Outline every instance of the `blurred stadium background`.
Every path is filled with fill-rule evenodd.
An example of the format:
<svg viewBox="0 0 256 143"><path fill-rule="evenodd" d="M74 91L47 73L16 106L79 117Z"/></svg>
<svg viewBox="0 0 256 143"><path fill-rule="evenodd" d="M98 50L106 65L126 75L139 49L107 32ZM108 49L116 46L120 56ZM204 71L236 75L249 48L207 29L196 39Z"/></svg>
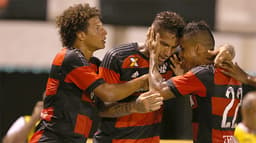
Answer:
<svg viewBox="0 0 256 143"><path fill-rule="evenodd" d="M144 42L147 29L156 13L163 10L172 10L178 12L184 17L186 21L197 20L205 20L211 27L214 31L214 35L216 40L216 46L226 43L231 44L235 46L236 54L235 61L239 63L247 72L256 72L255 60L256 46L256 8L255 10L256 0L206 0L127 0L0 0L0 134L0 140L10 125L18 116L31 113L35 102L40 99L44 89L52 59L61 46L57 31L54 23L55 17L68 7L76 3L82 3L86 2L101 9L104 23L108 33L107 38L106 48L95 53L95 56L102 58L107 49L115 47L120 44L130 42ZM172 114L174 116L178 114L180 119L177 127L171 127L167 126L172 122L171 116L164 119L164 125L161 133L162 138L183 139L191 139L190 112L187 99L173 101L181 103L176 112L166 112L166 115Z"/></svg>

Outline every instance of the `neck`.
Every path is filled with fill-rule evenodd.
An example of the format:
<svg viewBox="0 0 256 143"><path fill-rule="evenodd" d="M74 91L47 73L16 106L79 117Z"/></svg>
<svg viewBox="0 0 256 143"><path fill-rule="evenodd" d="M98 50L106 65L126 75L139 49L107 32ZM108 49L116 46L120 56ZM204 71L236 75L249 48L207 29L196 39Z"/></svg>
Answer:
<svg viewBox="0 0 256 143"><path fill-rule="evenodd" d="M85 45L84 45L79 42L74 42L76 43L72 46L75 48L79 49L83 54L88 61L93 55L94 51L91 51L90 48Z"/></svg>
<svg viewBox="0 0 256 143"><path fill-rule="evenodd" d="M90 51L85 47L83 47L80 49L81 51L84 55L87 60L89 60L93 55L94 51Z"/></svg>

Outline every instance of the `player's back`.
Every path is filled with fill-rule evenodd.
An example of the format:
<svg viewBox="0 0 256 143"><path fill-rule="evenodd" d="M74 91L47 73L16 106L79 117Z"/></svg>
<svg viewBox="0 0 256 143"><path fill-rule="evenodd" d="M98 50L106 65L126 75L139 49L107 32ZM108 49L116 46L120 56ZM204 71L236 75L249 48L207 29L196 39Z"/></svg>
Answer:
<svg viewBox="0 0 256 143"><path fill-rule="evenodd" d="M230 77L226 76L222 73L221 74L221 69L215 68L211 65L212 66L203 66L193 69L197 77L203 84L202 88L205 88L205 92L206 96L204 97L200 96L192 95L192 100L194 105L192 106L193 110L193 118L194 138L195 142L200 143L204 143L206 142L210 143L229 142L233 141L234 128L237 123L238 111L242 97L242 92L241 83L237 81Z"/></svg>

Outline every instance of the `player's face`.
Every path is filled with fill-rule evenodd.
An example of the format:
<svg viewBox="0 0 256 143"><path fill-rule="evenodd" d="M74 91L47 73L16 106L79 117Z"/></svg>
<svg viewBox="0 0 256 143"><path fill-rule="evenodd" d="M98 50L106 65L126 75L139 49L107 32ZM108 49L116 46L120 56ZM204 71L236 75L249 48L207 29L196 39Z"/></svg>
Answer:
<svg viewBox="0 0 256 143"><path fill-rule="evenodd" d="M103 25L99 17L96 16L88 20L88 24L89 24L87 28L86 36L86 40L84 41L86 46L92 50L94 50L94 51L99 49L103 49L105 46L105 42L107 33L103 26Z"/></svg>
<svg viewBox="0 0 256 143"><path fill-rule="evenodd" d="M159 43L160 46L158 47L159 49L158 48L159 52L159 55L158 60L159 64L163 64L165 60L166 61L169 58L174 51L177 46L178 42L176 35L172 33L168 32L160 32Z"/></svg>
<svg viewBox="0 0 256 143"><path fill-rule="evenodd" d="M180 49L181 47L180 57L182 61L182 68L186 70L190 70L193 67L197 65L198 65L198 63L200 59L200 58L197 53L196 50L196 46L198 45L192 42L194 41L191 41L191 37L185 35L185 36L182 37L180 41Z"/></svg>

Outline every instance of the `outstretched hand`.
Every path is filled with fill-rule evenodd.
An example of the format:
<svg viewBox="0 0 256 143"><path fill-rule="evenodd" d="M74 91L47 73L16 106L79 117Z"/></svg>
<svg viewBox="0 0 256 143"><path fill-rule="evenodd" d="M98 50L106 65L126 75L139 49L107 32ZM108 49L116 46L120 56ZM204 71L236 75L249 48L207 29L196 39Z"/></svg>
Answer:
<svg viewBox="0 0 256 143"><path fill-rule="evenodd" d="M170 57L170 59L172 63L171 65L170 63L170 68L171 68L175 75L183 75L185 71L182 67L182 63L179 59L175 53L174 55Z"/></svg>

